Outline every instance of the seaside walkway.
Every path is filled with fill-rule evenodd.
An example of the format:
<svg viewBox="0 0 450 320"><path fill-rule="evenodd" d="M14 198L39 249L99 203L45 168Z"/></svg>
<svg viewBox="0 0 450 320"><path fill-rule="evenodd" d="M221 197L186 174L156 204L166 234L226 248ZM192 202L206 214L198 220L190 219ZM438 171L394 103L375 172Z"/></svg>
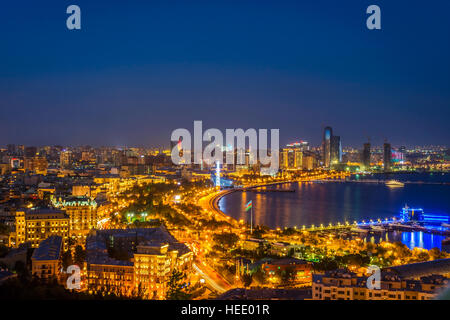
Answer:
<svg viewBox="0 0 450 320"><path fill-rule="evenodd" d="M293 228L303 231L314 232L340 230L347 230L350 232L362 233L375 232L400 231L419 232L424 232L446 236L450 236L450 230L436 228L432 228L406 223L400 219L394 217L392 218L376 219L364 220L359 222L355 221L351 222L347 221L334 223L307 226L295 227ZM242 188L238 189L232 189L219 191L200 199L199 204L208 211L212 211L224 219L230 222L235 220L222 211L220 209L218 204L221 198L233 192L240 191L246 191L247 188ZM251 186L250 188L255 188L259 186ZM279 182L273 184L281 184Z"/></svg>

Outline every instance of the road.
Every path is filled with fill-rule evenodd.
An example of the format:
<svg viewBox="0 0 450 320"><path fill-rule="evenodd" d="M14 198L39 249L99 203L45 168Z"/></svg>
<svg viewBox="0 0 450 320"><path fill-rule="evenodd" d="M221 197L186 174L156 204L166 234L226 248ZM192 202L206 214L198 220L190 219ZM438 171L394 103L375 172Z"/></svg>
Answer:
<svg viewBox="0 0 450 320"><path fill-rule="evenodd" d="M204 278L208 286L209 286L220 294L225 292L231 289L232 287L219 277L217 273L213 270L205 265L201 265L201 269L197 264L193 264L194 269Z"/></svg>

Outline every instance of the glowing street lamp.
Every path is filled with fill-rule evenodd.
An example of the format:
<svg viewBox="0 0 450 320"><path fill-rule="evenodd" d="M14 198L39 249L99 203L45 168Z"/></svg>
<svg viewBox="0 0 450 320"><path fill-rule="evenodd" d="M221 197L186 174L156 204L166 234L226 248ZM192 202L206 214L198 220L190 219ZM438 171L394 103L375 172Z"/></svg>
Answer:
<svg viewBox="0 0 450 320"><path fill-rule="evenodd" d="M128 222L131 222L131 217L135 216L134 215L133 213L127 213L127 216Z"/></svg>

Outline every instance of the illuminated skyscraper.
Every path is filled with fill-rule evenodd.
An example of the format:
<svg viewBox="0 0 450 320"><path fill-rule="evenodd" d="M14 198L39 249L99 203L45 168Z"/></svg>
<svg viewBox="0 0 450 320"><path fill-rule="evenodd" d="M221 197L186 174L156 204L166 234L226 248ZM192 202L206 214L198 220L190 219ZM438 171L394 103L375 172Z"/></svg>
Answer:
<svg viewBox="0 0 450 320"><path fill-rule="evenodd" d="M314 153L310 152L305 152L303 153L302 162L302 169L307 170L313 170L316 166L316 157Z"/></svg>
<svg viewBox="0 0 450 320"><path fill-rule="evenodd" d="M284 170L297 170L302 169L303 157L303 153L301 148L297 146L288 145L287 147L282 149L280 153L280 168Z"/></svg>
<svg viewBox="0 0 450 320"><path fill-rule="evenodd" d="M69 150L68 150L65 149L61 151L60 156L60 168L65 169L70 168L72 159L72 152Z"/></svg>
<svg viewBox="0 0 450 320"><path fill-rule="evenodd" d="M384 164L384 171L390 171L391 169L392 154L391 153L391 146L389 143L385 142L384 145L384 158L383 156Z"/></svg>
<svg viewBox="0 0 450 320"><path fill-rule="evenodd" d="M405 161L406 152L406 148L405 146L401 146L398 150L399 156L399 160L401 165L403 165Z"/></svg>
<svg viewBox="0 0 450 320"><path fill-rule="evenodd" d="M333 136L332 134L331 138L330 155L330 161L332 165L338 164L342 162L342 149L340 136Z"/></svg>
<svg viewBox="0 0 450 320"><path fill-rule="evenodd" d="M220 162L218 161L216 161L215 176L215 186L220 188L221 184L220 175Z"/></svg>
<svg viewBox="0 0 450 320"><path fill-rule="evenodd" d="M18 145L16 151L18 156L24 156L25 152L25 146L23 145Z"/></svg>
<svg viewBox="0 0 450 320"><path fill-rule="evenodd" d="M281 149L279 158L280 162L280 168L284 170L298 170L302 169L303 161L303 152L309 148L307 141L301 141L293 143L287 144L285 148Z"/></svg>
<svg viewBox="0 0 450 320"><path fill-rule="evenodd" d="M362 156L362 161L363 165L366 170L370 168L371 154L371 145L368 141L368 143L365 143L364 146Z"/></svg>
<svg viewBox="0 0 450 320"><path fill-rule="evenodd" d="M325 127L323 137L323 142L322 146L323 156L324 166L326 167L330 167L331 159L331 146L332 128L330 127Z"/></svg>

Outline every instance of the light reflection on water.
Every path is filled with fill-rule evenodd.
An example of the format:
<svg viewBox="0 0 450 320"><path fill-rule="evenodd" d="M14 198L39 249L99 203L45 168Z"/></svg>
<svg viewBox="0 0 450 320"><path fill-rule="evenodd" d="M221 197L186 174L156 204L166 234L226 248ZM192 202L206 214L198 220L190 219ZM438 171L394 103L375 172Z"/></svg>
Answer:
<svg viewBox="0 0 450 320"><path fill-rule="evenodd" d="M382 241L397 242L401 242L411 249L415 247L423 248L428 249L435 248L442 249L442 242L445 238L444 236L421 232L389 232L382 235L370 235L365 238L366 241L374 243L379 243Z"/></svg>
<svg viewBox="0 0 450 320"><path fill-rule="evenodd" d="M253 200L253 218L255 224L260 224L275 228L308 226L341 222L340 223L382 218L391 218L398 215L402 207L406 204L411 207L423 207L426 213L445 214L450 213L450 185L416 184L408 184L401 188L390 188L382 184L333 182L326 183L298 183L279 185L275 188L290 189L295 189L295 192L256 193L252 192L236 192L226 196L219 201L219 206L225 213L238 220L250 221L250 216L243 209L248 201ZM401 241L411 248L415 246L427 248L441 247L442 236L426 234L419 232L410 233L406 232L393 235L393 241Z"/></svg>

